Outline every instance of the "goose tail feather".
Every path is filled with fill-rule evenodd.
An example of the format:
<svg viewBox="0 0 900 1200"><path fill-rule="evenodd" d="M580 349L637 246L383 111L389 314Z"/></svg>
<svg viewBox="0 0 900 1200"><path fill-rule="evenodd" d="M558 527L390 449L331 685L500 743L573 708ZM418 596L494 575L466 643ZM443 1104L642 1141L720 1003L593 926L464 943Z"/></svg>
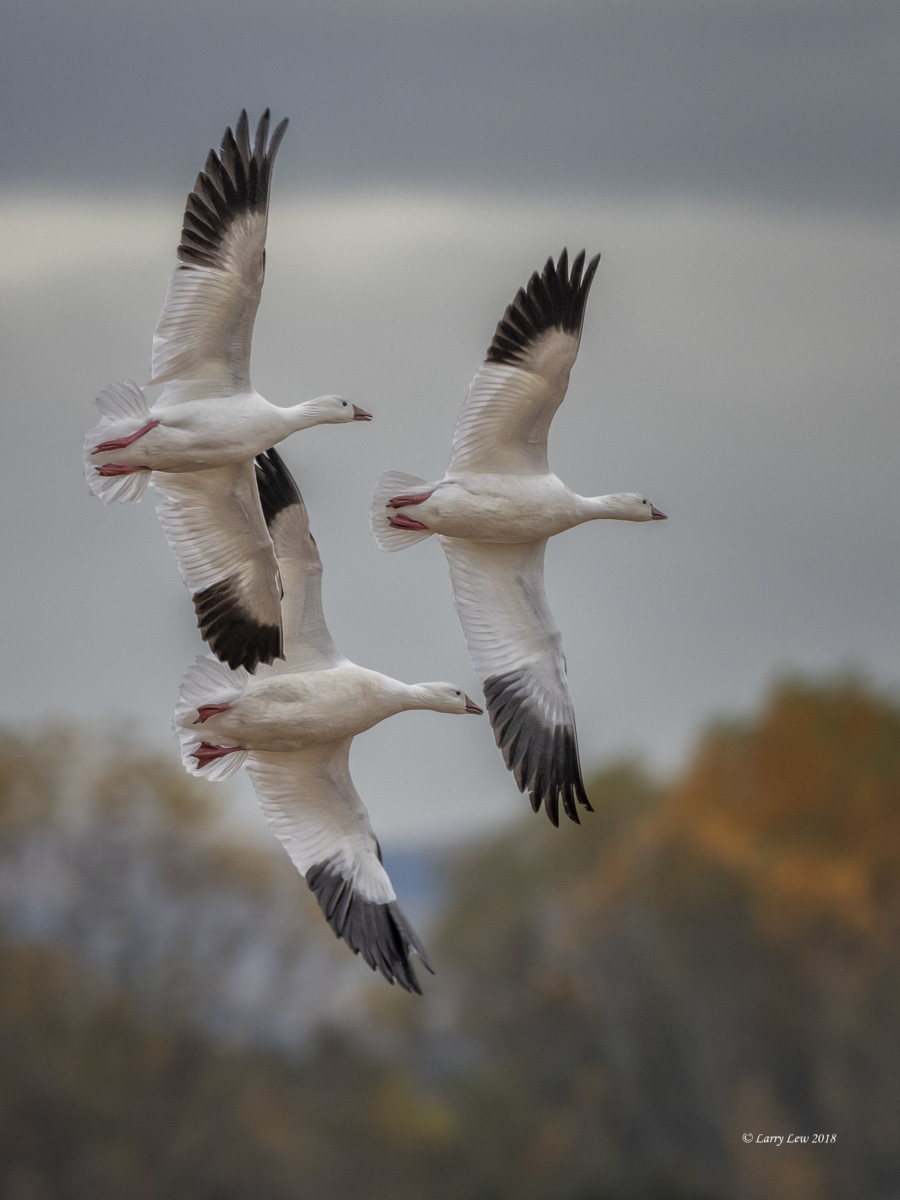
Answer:
<svg viewBox="0 0 900 1200"><path fill-rule="evenodd" d="M431 530L401 529L389 524L393 510L389 507L389 501L396 496L429 488L427 481L413 475L397 471L387 471L380 476L373 491L370 512L370 524L373 535L380 549L387 552L401 550L432 535ZM414 506L409 510L411 517L415 512Z"/></svg>

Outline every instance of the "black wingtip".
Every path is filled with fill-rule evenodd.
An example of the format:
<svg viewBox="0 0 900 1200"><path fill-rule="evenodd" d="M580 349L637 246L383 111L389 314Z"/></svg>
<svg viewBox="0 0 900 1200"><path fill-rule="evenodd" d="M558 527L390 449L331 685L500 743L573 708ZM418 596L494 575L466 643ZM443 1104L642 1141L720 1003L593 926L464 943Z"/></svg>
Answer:
<svg viewBox="0 0 900 1200"><path fill-rule="evenodd" d="M199 629L214 655L233 669L243 667L252 673L260 663L269 664L283 655L281 626L261 623L248 615L242 606L230 579L224 579L194 593L193 600Z"/></svg>
<svg viewBox="0 0 900 1200"><path fill-rule="evenodd" d="M267 107L258 123L253 144L250 143L247 113L243 108L233 131L227 126L218 152L210 149L204 168L187 198L182 236L178 249L178 259L187 265L216 266L223 238L234 219L246 213L258 213L266 210L274 160L288 124L287 117L282 120L268 138L270 112ZM203 239L198 241L198 228Z"/></svg>
<svg viewBox="0 0 900 1200"><path fill-rule="evenodd" d="M411 962L411 956L414 952L429 973L434 974L420 941L396 901L380 903L365 899L355 889L352 882L329 860L310 867L306 873L306 880L336 937L340 938L374 970L380 972L389 983L396 983L406 991L421 995L422 991Z"/></svg>
<svg viewBox="0 0 900 1200"><path fill-rule="evenodd" d="M486 356L486 361L517 365L540 335L554 327L580 337L589 291L600 260L599 253L593 257L582 275L585 256L584 249L575 257L570 272L567 249L563 248L556 263L549 257L541 273L534 272L525 288L521 288L499 322Z"/></svg>
<svg viewBox="0 0 900 1200"><path fill-rule="evenodd" d="M574 724L547 725L543 718L527 703L524 673L517 671L505 675L489 677L484 683L485 700L496 742L520 790L528 795L533 811L538 812L543 804L551 824L558 828L560 803L566 816L576 824L580 824L578 804L587 811L592 811L584 788Z"/></svg>
<svg viewBox="0 0 900 1200"><path fill-rule="evenodd" d="M257 456L255 460L255 471L258 491L266 525L270 527L279 513L292 505L302 505L302 499L297 484L283 459L275 448L271 449Z"/></svg>

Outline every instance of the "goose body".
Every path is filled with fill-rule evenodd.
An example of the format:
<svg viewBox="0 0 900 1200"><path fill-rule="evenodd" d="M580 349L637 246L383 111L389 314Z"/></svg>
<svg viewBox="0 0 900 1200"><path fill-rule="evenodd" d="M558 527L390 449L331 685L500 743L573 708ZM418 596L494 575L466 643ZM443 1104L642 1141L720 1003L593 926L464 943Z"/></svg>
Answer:
<svg viewBox="0 0 900 1200"><path fill-rule="evenodd" d="M276 406L253 390L189 399L172 399L174 393L189 391L171 383L154 406L147 405L140 387L130 382L112 386L132 395L137 415L110 422L87 435L100 446L114 442L128 443L108 449L89 448L91 477L97 481L138 473L196 473L228 465L243 465L293 433L320 424L369 419L361 409L339 396L325 396L288 408ZM112 486L97 484L99 496L106 501L127 498L112 494ZM144 481L164 489L166 480L151 476ZM110 471L109 467L129 469Z"/></svg>
<svg viewBox="0 0 900 1200"><path fill-rule="evenodd" d="M346 660L327 669L249 677L240 693L224 712L214 714L202 722L203 739L238 744L247 750L270 751L304 750L324 742L351 738L391 716L413 709L433 708L439 711L465 712L468 701L462 691L448 684L409 685Z"/></svg>
<svg viewBox="0 0 900 1200"><path fill-rule="evenodd" d="M547 437L552 418L564 398L580 341L586 302L600 256L584 267L583 251L569 267L565 250L555 265L551 258L505 310L482 365L471 384L454 433L450 463L443 478L433 483L395 471L382 474L373 494L371 513L372 532L383 550L397 550L436 533L447 558L456 607L474 667L481 680L495 738L520 789L528 792L535 812L543 804L552 822L558 824L559 805L572 820L578 821L578 804L590 810L579 763L574 715L560 634L545 596L543 565L547 539L574 526L594 519L661 520L665 516L639 493L624 493L587 497L574 493L548 468Z"/></svg>
<svg viewBox="0 0 900 1200"><path fill-rule="evenodd" d="M420 991L410 957L414 951L428 968L422 944L398 905L367 812L349 773L349 752L353 737L392 715L417 708L452 713L481 713L481 709L453 684L440 682L409 685L353 663L338 652L325 623L321 593L322 565L300 493L279 455L273 450L258 460L256 469L260 501L277 556L283 587L284 661L261 667L255 677L209 658L198 658L184 676L175 717L184 765L189 772L220 780L245 765L267 820L315 894L332 929L372 967L407 990Z"/></svg>
<svg viewBox="0 0 900 1200"><path fill-rule="evenodd" d="M141 388L132 382L112 384L96 398L101 420L84 438L85 473L90 488L104 503L139 500L149 482L160 494L157 510L184 579L192 593L201 633L217 657L250 670L282 653L279 583L274 553L260 510L254 475L254 457L296 431L319 424L371 419L368 413L339 396L322 396L286 408L271 404L252 387L249 368L252 333L263 285L270 185L274 160L288 122L281 121L269 139L269 110L265 110L251 145L246 112L242 112L234 132L227 128L218 154L212 150L187 199L176 263L153 339L150 384L165 388L152 406Z"/></svg>
<svg viewBox="0 0 900 1200"><path fill-rule="evenodd" d="M574 492L552 473L530 476L457 472L423 489L430 493L424 500L414 502L414 521L420 522L430 531L446 537L500 543L524 543L547 538L584 522L605 517L632 520L654 519L654 509L644 497L630 493L601 497L583 497ZM387 518L394 528L404 528L403 511L412 508L402 495L388 499L387 504L395 511Z"/></svg>

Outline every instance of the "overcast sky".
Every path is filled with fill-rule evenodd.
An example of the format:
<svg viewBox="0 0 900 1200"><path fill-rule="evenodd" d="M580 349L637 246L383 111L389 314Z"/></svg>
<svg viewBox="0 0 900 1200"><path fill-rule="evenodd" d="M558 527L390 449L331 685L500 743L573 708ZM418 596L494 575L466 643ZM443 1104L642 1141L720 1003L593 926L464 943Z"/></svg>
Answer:
<svg viewBox="0 0 900 1200"><path fill-rule="evenodd" d="M274 172L267 280L254 337L253 383L276 404L339 391L375 413L373 424L307 430L282 445L306 498L325 565L325 606L337 644L356 661L411 681L448 678L479 694L452 607L445 562L436 542L382 555L368 533L368 494L384 468L440 477L458 409L504 307L531 272L564 246L603 254L567 399L551 429L551 466L582 494L640 490L671 516L666 524L593 523L555 538L548 555L548 592L564 637L585 768L634 751L662 770L676 769L706 721L748 711L777 673L857 669L891 690L900 682L898 506L900 339L900 7L854 0L630 0L619 2L360 0L165 3L9 3L0 15L0 89L5 135L0 167L0 352L2 356L2 721L37 731L56 718L114 732L125 728L176 754L170 720L180 675L200 646L188 600L149 500L104 509L82 481L81 436L95 421L93 398L111 380L147 377L151 337L174 261L184 197L209 148L246 105L253 122L265 105L292 120ZM382 840L437 839L500 823L527 806L502 766L486 721L418 713L399 716L355 742L352 771ZM249 811L249 784L231 790Z"/></svg>

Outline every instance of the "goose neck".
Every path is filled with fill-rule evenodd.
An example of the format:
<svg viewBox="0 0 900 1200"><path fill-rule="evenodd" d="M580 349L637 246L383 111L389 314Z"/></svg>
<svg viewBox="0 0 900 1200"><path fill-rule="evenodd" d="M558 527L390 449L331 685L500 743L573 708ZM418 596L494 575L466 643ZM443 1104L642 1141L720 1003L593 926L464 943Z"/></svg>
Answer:
<svg viewBox="0 0 900 1200"><path fill-rule="evenodd" d="M320 418L315 408L315 402L307 401L282 410L287 424L291 432L296 432L313 426L320 423Z"/></svg>
<svg viewBox="0 0 900 1200"><path fill-rule="evenodd" d="M595 519L629 519L625 496L618 494L589 497L578 497L578 504L579 517L582 522Z"/></svg>

